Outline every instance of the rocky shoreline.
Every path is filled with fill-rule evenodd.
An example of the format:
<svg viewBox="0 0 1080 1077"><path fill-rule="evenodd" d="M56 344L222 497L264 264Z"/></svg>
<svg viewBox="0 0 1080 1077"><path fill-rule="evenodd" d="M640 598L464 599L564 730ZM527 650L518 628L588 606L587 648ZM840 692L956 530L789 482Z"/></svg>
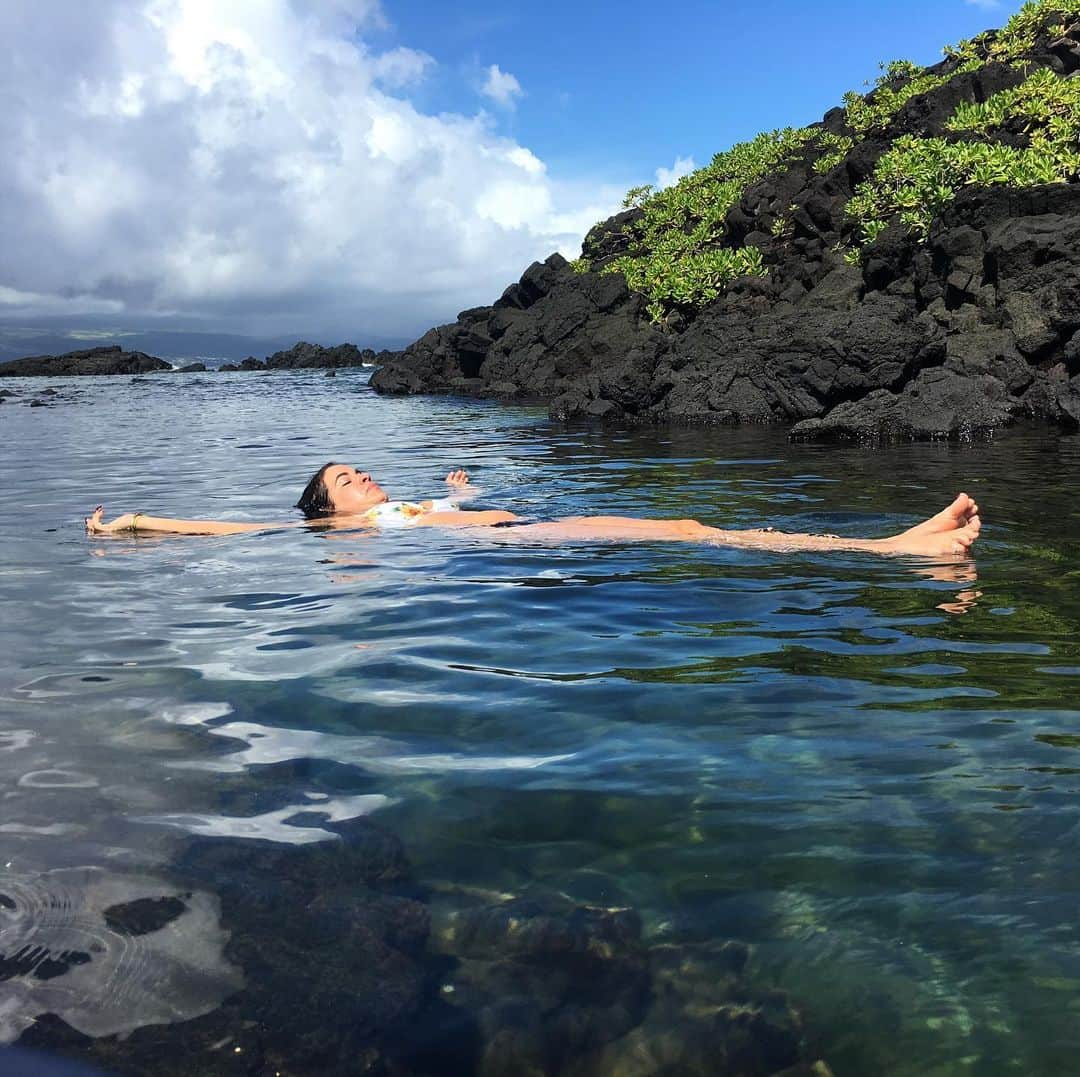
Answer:
<svg viewBox="0 0 1080 1077"><path fill-rule="evenodd" d="M196 361L176 368L165 360L136 351L124 351L120 345L110 345L75 351L56 356L31 356L0 363L0 377L44 376L49 377L135 375L158 372L190 373L207 372L207 365ZM218 371L255 371L301 369L335 369L369 367L391 353L377 353L371 349L361 349L349 343L328 347L299 341L293 348L275 353L263 360L250 356L238 364L225 363Z"/></svg>
<svg viewBox="0 0 1080 1077"><path fill-rule="evenodd" d="M1016 88L1039 64L1066 82L1080 69L1080 23L1044 32L1022 65L989 61L973 72L952 58L920 75L944 83L908 99L882 129L859 137L845 109L833 109L811 133L851 147L829 168L812 148L748 187L725 215L723 241L731 250L760 249L767 273L738 279L700 309L675 306L660 320L620 272L603 271L632 250L640 209L630 209L595 227L586 238L579 266L556 254L531 267L490 306L468 310L385 360L371 382L383 394L462 393L512 401L547 402L553 417L652 423L788 423L793 438L960 438L983 435L1022 419L1044 420L1069 430L1080 428L1080 183L965 188L933 221L925 240L894 220L858 252L849 204L890 148L906 136L962 142L949 123L964 102L979 103ZM1024 145L1031 137L1020 124L995 134L1001 145Z"/></svg>

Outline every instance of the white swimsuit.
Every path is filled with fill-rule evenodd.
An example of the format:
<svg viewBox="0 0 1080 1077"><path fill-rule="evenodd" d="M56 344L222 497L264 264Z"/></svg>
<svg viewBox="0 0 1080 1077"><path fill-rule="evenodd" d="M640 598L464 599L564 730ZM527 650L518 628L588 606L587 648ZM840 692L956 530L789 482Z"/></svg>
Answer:
<svg viewBox="0 0 1080 1077"><path fill-rule="evenodd" d="M418 522L419 518L431 512L453 511L457 508L456 503L448 499L439 499L421 503L413 503L402 501L388 501L376 506L364 513L365 518L373 524L382 528L401 528L413 526Z"/></svg>

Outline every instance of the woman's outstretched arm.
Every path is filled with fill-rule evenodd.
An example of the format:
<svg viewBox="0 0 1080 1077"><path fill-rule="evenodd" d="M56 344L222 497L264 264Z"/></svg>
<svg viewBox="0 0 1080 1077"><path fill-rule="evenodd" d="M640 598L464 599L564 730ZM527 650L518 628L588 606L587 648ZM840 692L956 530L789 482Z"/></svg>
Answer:
<svg viewBox="0 0 1080 1077"><path fill-rule="evenodd" d="M90 516L85 518L86 532L93 535L108 535L143 532L148 533L197 535L207 536L226 535L302 526L306 521L295 521L275 523L249 523L203 520L187 520L153 516L142 513L124 513L108 523L103 518L103 506L98 506Z"/></svg>

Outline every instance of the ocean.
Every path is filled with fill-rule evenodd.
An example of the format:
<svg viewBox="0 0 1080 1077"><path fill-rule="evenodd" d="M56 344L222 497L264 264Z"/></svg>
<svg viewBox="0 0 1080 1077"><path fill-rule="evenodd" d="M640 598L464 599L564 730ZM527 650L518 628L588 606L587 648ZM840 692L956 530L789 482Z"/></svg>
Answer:
<svg viewBox="0 0 1080 1077"><path fill-rule="evenodd" d="M1075 494L1080 438L1028 427L973 444L791 445L779 428L634 429L555 425L543 410L450 398L379 398L362 370L9 380L0 418L4 460L0 550L0 1040L30 1051L41 1073L63 1056L107 1073L637 1074L774 1073L823 1060L836 1075L1059 1074L1074 1070L1080 955L1076 837L1080 816L1080 515ZM590 513L692 518L717 525L883 536L939 510L962 488L978 498L986 525L975 563L942 565L856 554L776 554L681 544L522 546L500 536L421 530L374 534L304 528L224 538L84 535L89 511L284 521L310 474L329 459L363 466L400 498L439 497L445 472L464 466L482 490L475 507L503 507L539 520Z"/></svg>

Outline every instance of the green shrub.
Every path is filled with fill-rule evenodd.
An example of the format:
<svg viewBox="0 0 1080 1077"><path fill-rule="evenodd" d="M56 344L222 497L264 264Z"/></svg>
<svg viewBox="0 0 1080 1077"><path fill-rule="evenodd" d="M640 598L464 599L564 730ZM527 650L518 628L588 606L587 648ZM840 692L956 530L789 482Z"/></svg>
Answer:
<svg viewBox="0 0 1080 1077"><path fill-rule="evenodd" d="M961 104L946 124L947 130L957 133L971 133L985 136L1013 121L1020 120L1024 130L1030 135L1033 148L1039 147L1072 153L1080 140L1080 80L1060 78L1049 69L1039 68L1018 87L1000 92L982 103Z"/></svg>
<svg viewBox="0 0 1080 1077"><path fill-rule="evenodd" d="M985 34L944 49L944 54L961 62L951 74L933 75L903 59L883 66L883 75L878 78L875 90L867 97L851 91L844 96L848 124L860 135L885 128L904 105L913 98L943 86L957 74L977 70L989 62L1018 62L1033 48L1040 33L1045 29L1060 35L1069 19L1080 18L1080 0L1029 0L997 34Z"/></svg>
<svg viewBox="0 0 1080 1077"><path fill-rule="evenodd" d="M651 184L645 184L630 189L624 197L622 201L622 205L623 209L640 208L652 196L654 188Z"/></svg>
<svg viewBox="0 0 1080 1077"><path fill-rule="evenodd" d="M967 61L977 60L981 62L1011 62L1021 59L1033 48L1040 33L1045 29L1059 35L1071 19L1080 18L1080 0L1028 0L997 34L986 33L943 49L946 56Z"/></svg>
<svg viewBox="0 0 1080 1077"><path fill-rule="evenodd" d="M826 173L839 164L847 155L853 147L854 141L851 137L827 132L818 132L816 136L816 142L825 152L814 163L814 170L820 173Z"/></svg>
<svg viewBox="0 0 1080 1077"><path fill-rule="evenodd" d="M858 225L863 243L870 243L894 215L915 233L924 238L933 220L964 186L1029 185L1075 180L1080 173L1080 80L1060 78L1047 68L1036 69L1020 86L1000 92L982 103L961 103L945 125L950 133L977 136L988 141L950 142L944 139L901 138L879 161L872 178L859 186L845 210ZM993 133L1018 120L1030 138L1029 147L1017 148L990 141Z"/></svg>
<svg viewBox="0 0 1080 1077"><path fill-rule="evenodd" d="M739 249L723 248L726 214L754 181L794 160L818 132L791 128L764 134L716 155L709 165L686 176L667 189L654 193L644 188L634 188L623 202L643 209L642 217L629 228L636 250L609 263L602 272L623 272L629 286L650 299L649 311L658 322L668 310L680 305L699 306L716 298L727 284L738 277L765 273L760 249L752 247Z"/></svg>
<svg viewBox="0 0 1080 1077"><path fill-rule="evenodd" d="M933 219L951 203L960 189L972 185L987 186L1005 184L1019 187L1066 181L1075 177L1080 163L1074 152L1064 154L1044 144L1023 149L987 142L951 143L944 139L923 139L907 136L896 141L892 149L881 158L871 179L860 185L846 207L847 215L857 223L863 243L870 244L894 217L920 238L926 238Z"/></svg>
<svg viewBox="0 0 1080 1077"><path fill-rule="evenodd" d="M973 58L965 60L957 70L947 75L935 75L927 73L907 61L895 61L886 67L886 73L879 79L877 88L868 97L851 92L844 95L847 123L860 135L865 135L871 131L884 129L906 103L914 98L945 85L957 74L966 71L977 70L983 62ZM894 84L901 79L899 86Z"/></svg>

